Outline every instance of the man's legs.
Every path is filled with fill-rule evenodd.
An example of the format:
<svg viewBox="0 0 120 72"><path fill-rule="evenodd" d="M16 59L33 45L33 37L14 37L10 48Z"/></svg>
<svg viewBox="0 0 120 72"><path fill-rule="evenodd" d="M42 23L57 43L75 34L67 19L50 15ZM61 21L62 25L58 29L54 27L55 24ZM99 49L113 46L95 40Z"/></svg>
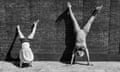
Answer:
<svg viewBox="0 0 120 72"><path fill-rule="evenodd" d="M97 15L99 13L103 6L102 5L97 7L96 8L93 12L92 15L85 26L84 26L83 30L87 33L88 33L91 27L91 26Z"/></svg>
<svg viewBox="0 0 120 72"><path fill-rule="evenodd" d="M31 33L28 37L29 39L33 39L36 31L37 25L39 21L38 19L35 23L34 21L34 25Z"/></svg>
<svg viewBox="0 0 120 72"><path fill-rule="evenodd" d="M74 28L74 29L76 32L80 31L81 28L80 27L75 17L71 7L72 7L71 3L69 1L67 4L69 10L70 16L73 22Z"/></svg>

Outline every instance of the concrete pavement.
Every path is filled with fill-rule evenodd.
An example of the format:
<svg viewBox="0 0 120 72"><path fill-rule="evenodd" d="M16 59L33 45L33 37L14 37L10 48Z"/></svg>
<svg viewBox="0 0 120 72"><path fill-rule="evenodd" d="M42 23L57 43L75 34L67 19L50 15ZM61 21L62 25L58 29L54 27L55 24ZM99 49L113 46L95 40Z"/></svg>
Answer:
<svg viewBox="0 0 120 72"><path fill-rule="evenodd" d="M77 64L72 65L68 64L64 64L56 61L37 61L33 62L32 67L30 67L20 68L11 63L2 61L0 63L0 72L120 72L120 63L118 62L111 62L113 61L104 62L106 61L102 62L104 61L100 62L92 62L93 65L91 66L87 66L85 62L77 62Z"/></svg>

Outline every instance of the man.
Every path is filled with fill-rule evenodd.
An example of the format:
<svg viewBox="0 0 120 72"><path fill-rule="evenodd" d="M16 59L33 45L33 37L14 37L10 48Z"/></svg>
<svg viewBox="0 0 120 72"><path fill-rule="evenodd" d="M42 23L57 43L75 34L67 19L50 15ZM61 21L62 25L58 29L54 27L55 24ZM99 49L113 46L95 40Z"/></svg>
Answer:
<svg viewBox="0 0 120 72"><path fill-rule="evenodd" d="M67 4L69 10L70 16L73 22L74 29L75 35L76 33L76 37L75 48L73 50L71 62L72 65L75 58L76 55L77 57L77 55L81 57L84 56L85 53L87 57L87 62L89 66L91 64L89 63L90 61L89 53L86 42L86 38L88 33L89 33L91 26L97 15L97 13L99 13L103 6L100 6L96 7L96 8L92 14L92 15L85 26L84 25L83 29L81 29L72 11L71 7L72 7L70 3L69 1Z"/></svg>

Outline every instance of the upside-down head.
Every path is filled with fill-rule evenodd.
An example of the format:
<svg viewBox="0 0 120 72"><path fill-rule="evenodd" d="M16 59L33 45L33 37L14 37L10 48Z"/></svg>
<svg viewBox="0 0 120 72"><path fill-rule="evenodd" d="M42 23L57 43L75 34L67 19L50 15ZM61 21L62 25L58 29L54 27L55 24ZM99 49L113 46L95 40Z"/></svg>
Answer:
<svg viewBox="0 0 120 72"><path fill-rule="evenodd" d="M85 53L83 52L85 51L79 50L78 49L77 54L78 56L83 57Z"/></svg>

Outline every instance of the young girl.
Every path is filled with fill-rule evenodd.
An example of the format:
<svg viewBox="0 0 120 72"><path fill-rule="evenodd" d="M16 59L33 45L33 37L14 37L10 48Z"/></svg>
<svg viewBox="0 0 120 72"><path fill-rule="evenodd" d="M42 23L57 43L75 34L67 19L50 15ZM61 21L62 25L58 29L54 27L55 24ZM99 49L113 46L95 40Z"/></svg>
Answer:
<svg viewBox="0 0 120 72"><path fill-rule="evenodd" d="M34 22L33 26L34 24L31 34L29 36L25 37L22 33L20 29L20 27L21 26L17 25L17 29L21 42L21 47L22 47L19 53L20 62L20 66L21 68L23 63L27 63L31 65L32 61L34 60L34 56L32 51L30 47L30 40L33 39L36 31L37 25L39 21L38 19L36 22Z"/></svg>

